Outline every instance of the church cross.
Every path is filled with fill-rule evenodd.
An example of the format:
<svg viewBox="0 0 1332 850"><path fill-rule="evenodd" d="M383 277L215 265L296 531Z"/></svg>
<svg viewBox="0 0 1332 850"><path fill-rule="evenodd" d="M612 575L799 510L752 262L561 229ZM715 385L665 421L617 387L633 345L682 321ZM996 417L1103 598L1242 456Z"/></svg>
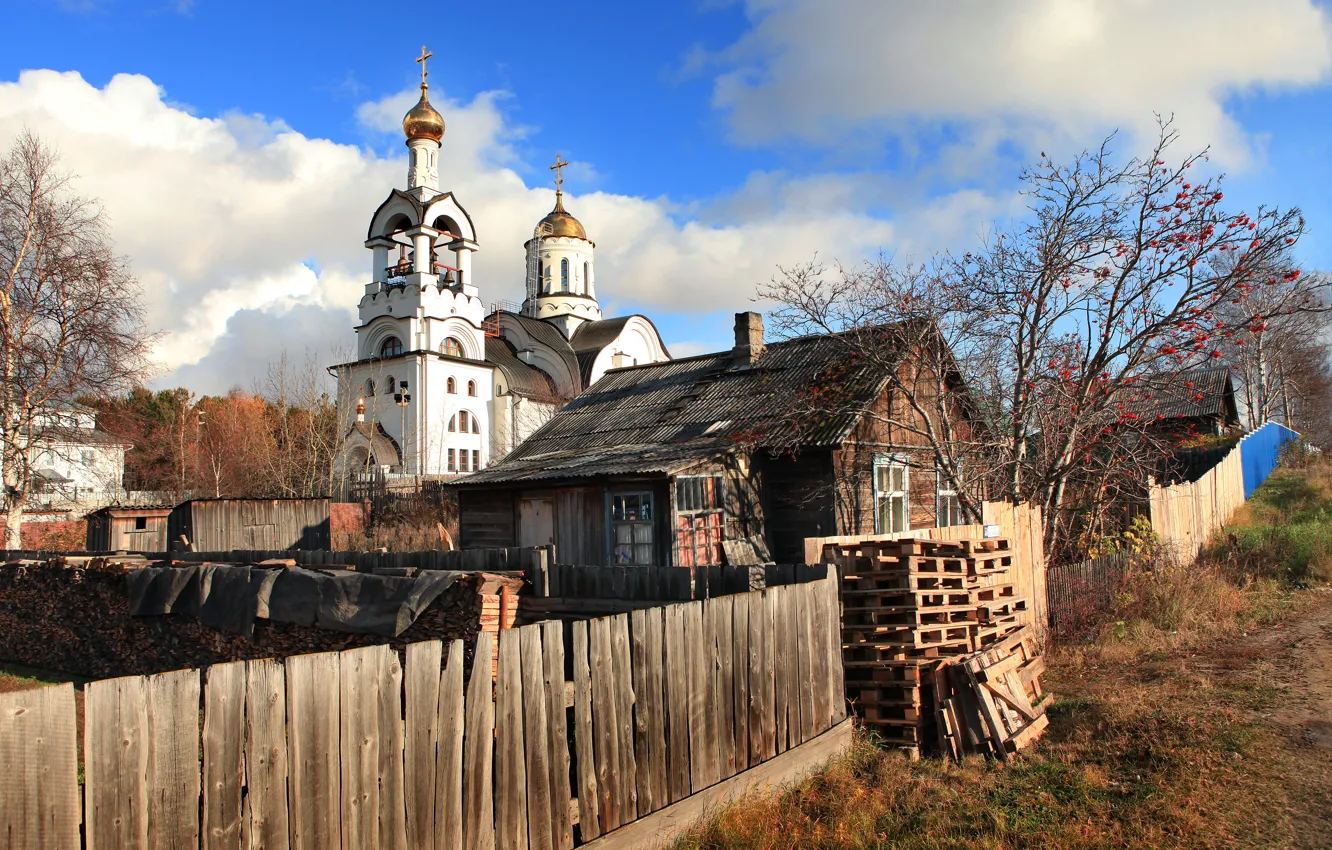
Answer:
<svg viewBox="0 0 1332 850"><path fill-rule="evenodd" d="M421 65L422 85L425 86L428 74L427 70L426 60L432 57L433 53L428 51L424 44L421 49L421 55L415 61Z"/></svg>
<svg viewBox="0 0 1332 850"><path fill-rule="evenodd" d="M562 161L561 157L558 153L555 164L548 168L556 172L556 176L555 181L557 189L557 194L562 194L562 185L563 179L561 170L569 164L567 161Z"/></svg>

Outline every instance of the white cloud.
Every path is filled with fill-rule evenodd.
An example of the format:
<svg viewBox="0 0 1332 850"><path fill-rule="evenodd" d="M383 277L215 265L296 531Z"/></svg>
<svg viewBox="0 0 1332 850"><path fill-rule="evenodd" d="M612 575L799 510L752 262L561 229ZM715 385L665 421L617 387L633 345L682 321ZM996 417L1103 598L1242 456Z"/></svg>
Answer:
<svg viewBox="0 0 1332 850"><path fill-rule="evenodd" d="M57 147L82 192L104 201L118 249L129 256L143 285L150 323L164 332L156 353L160 386L187 380L195 391L217 392L254 383L257 363L285 348L294 355L309 344L344 350L352 344L356 310L371 256L362 246L369 217L390 189L406 182L405 149L397 135L401 114L415 101L414 89L360 107L358 116L367 130L384 132L382 152L305 136L278 119L239 113L204 118L172 103L148 77L120 74L99 90L73 72L27 71L16 82L0 83L0 140L27 126ZM652 312L699 313L743 309L777 263L794 263L815 253L846 258L875 252L894 237L891 223L854 210L854 179L820 178L794 181L779 174L752 180L766 187L749 202L682 210L665 198L649 199L599 192L566 198L597 244L599 292L610 315L630 309ZM432 100L449 122L441 162L441 181L461 199L476 223L482 248L475 262L475 277L487 299L521 300L524 241L554 201L544 164L527 168L515 150L526 130L507 124L499 107L504 95L492 91L461 104L432 89ZM532 173L543 188L529 188L518 171ZM584 178L596 175L589 163Z"/></svg>
<svg viewBox="0 0 1332 850"><path fill-rule="evenodd" d="M941 121L961 122L965 130L985 137L998 126L1004 135L1025 145L1083 145L1109 127L1141 132L1153 126L1153 112L1175 115L1190 147L1212 144L1218 158L1232 167L1242 167L1254 154L1253 144L1225 109L1227 98L1255 90L1312 85L1326 79L1332 67L1332 21L1313 0L994 0L844 0L746 0L752 27L740 40L711 60L722 68L714 88L714 104L727 111L736 139L757 144L792 138L815 144L846 144L849 132L911 134ZM696 52L686 59L691 68L700 67Z"/></svg>

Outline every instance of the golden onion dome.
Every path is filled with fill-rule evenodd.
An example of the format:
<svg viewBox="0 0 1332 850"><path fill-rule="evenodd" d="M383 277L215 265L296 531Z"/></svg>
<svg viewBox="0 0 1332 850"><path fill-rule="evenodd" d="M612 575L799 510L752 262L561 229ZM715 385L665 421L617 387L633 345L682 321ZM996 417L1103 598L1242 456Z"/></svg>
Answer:
<svg viewBox="0 0 1332 850"><path fill-rule="evenodd" d="M445 131L445 123L440 113L431 106L428 100L427 85L422 82L420 99L416 105L406 113L402 124L404 133L409 141L420 139L428 139L439 142Z"/></svg>
<svg viewBox="0 0 1332 850"><path fill-rule="evenodd" d="M557 192L555 208L538 223L544 234L553 237L572 237L587 240L586 232L582 224L573 216L564 209L562 202L562 193Z"/></svg>

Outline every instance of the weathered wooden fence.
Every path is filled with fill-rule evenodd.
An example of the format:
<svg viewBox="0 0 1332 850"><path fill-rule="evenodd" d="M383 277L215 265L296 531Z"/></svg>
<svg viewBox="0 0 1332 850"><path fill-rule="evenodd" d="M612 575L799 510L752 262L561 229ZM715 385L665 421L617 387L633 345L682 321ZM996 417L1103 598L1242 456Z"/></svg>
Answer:
<svg viewBox="0 0 1332 850"><path fill-rule="evenodd" d="M1162 545L1182 561L1190 561L1198 555L1212 534L1242 506L1245 500L1243 469L1240 448L1231 449L1224 459L1196 481L1148 488L1151 523Z"/></svg>
<svg viewBox="0 0 1332 850"><path fill-rule="evenodd" d="M1015 594L1028 600L1028 610L1018 613L1019 620L1034 627L1041 636L1048 626L1049 612L1047 597L1042 512L1040 506L1016 505L1005 502L985 502L982 506L983 524L917 529L896 533L809 538L805 541L807 562L814 565L822 559L823 546L828 543L843 544L876 540L913 538L947 540L982 539L985 535L985 525L998 525L998 536L1009 540L1013 550L1013 564L1003 578L1005 582L1013 584Z"/></svg>
<svg viewBox="0 0 1332 850"><path fill-rule="evenodd" d="M235 848L567 848L602 837L601 846L629 846L682 824L679 805L691 811L746 776L829 753L825 741L844 738L845 720L836 574L826 580L644 610L565 626L551 621L479 638L465 683L463 642L410 644L403 664L390 646L217 665L210 668L92 682L85 687L84 792L80 807L74 697L69 684L0 695L0 833L13 848L79 847L100 848L174 847Z"/></svg>
<svg viewBox="0 0 1332 850"><path fill-rule="evenodd" d="M1050 629L1056 634L1078 629L1081 624L1091 622L1096 616L1113 610L1117 593L1122 589L1132 557L1127 553L1120 553L1073 564L1049 567L1047 578Z"/></svg>

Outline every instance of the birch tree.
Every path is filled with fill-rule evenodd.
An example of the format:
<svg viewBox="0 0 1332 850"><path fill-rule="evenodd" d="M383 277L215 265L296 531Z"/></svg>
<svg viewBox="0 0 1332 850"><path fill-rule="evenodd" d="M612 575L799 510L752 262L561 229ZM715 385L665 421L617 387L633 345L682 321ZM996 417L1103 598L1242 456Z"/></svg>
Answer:
<svg viewBox="0 0 1332 850"><path fill-rule="evenodd" d="M145 334L139 287L126 258L116 254L108 232L106 214L96 201L77 194L71 177L59 169L58 155L35 135L24 130L0 162L0 318L0 468L3 474L3 507L6 513L6 547L19 549L23 509L32 485L34 448L40 446L52 416L81 396L105 397L128 389L145 373L150 337Z"/></svg>

